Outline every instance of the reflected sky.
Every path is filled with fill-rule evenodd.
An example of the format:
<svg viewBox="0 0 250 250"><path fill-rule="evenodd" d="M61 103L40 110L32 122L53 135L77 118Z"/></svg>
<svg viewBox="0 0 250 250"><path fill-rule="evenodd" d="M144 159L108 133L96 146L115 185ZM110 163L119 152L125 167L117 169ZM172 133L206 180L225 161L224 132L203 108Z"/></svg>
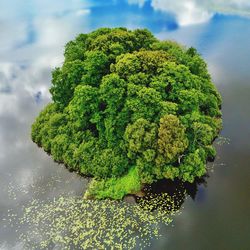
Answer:
<svg viewBox="0 0 250 250"><path fill-rule="evenodd" d="M250 243L246 236L250 229L246 222L249 217L250 205L248 196L250 173L249 169L250 133L250 60L250 0L174 0L116 0L110 1L92 0L63 0L59 1L48 0L0 1L0 168L0 216L10 208L17 207L33 197L43 199L67 193L81 195L87 182L73 173L69 173L64 167L54 163L48 155L30 141L30 126L39 112L50 100L49 90L51 78L51 69L62 64L64 44L80 33L86 33L100 27L111 27L124 26L131 29L145 27L149 29L160 39L173 39L186 45L196 47L206 60L214 81L223 96L223 105L224 127L222 135L231 139L231 144L218 149L216 164L225 163L226 167L220 166L209 178L207 188L199 187L195 202L188 200L183 213L176 221L176 229L166 229L168 236L153 244L154 248L183 249L211 249L211 242L218 244L212 249L233 249L243 241ZM0 225L0 242L4 239L10 244L15 238L13 231L3 230ZM240 249L247 249L247 244L242 244ZM181 242L177 239L180 235L184 238ZM204 235L208 235L211 240L207 241ZM195 234L201 237L198 241Z"/></svg>

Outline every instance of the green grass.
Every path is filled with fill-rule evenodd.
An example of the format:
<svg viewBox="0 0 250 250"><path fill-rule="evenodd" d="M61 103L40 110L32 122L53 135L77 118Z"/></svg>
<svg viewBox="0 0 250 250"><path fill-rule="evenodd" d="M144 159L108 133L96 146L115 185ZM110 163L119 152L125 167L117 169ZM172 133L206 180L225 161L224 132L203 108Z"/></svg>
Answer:
<svg viewBox="0 0 250 250"><path fill-rule="evenodd" d="M121 199L127 194L132 194L138 192L141 188L141 184L140 179L137 168L134 167L129 170L128 174L119 178L111 178L104 180L98 180L94 179L90 184L84 196L84 198L94 198L103 199L107 198L116 199Z"/></svg>

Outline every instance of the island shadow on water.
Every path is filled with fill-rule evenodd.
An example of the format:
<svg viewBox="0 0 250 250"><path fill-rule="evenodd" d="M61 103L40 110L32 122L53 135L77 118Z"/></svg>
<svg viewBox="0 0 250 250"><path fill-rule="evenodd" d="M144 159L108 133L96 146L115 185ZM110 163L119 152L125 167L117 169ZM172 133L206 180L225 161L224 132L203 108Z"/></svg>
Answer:
<svg viewBox="0 0 250 250"><path fill-rule="evenodd" d="M149 185L145 185L139 194L133 195L127 195L123 200L130 203L138 203L141 207L151 211L158 210L156 209L168 210L169 212L173 212L179 210L187 197L190 196L194 201L200 184L204 184L202 185L207 185L206 179L210 176L207 174L200 178L196 178L194 183L184 182L178 179L173 180L167 179L162 179L155 182Z"/></svg>
<svg viewBox="0 0 250 250"><path fill-rule="evenodd" d="M186 198L190 196L194 201L197 194L199 186L202 185L207 186L207 178L210 177L208 172L201 177L196 177L193 183L183 181L177 178L173 180L169 179L161 179L156 181L151 184L145 184L142 189L142 190L135 194L129 194L124 197L124 201L130 203L139 204L141 208L152 211L160 209L161 210L166 210L170 213L180 210ZM213 142L218 146L230 143L230 139L225 137L219 137L215 138ZM206 164L213 163L217 157L209 157Z"/></svg>

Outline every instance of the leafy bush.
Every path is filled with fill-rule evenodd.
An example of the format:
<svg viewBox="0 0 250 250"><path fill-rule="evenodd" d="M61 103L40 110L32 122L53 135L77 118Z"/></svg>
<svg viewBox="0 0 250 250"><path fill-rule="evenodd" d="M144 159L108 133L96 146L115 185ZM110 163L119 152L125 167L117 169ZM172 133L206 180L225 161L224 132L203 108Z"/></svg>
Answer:
<svg viewBox="0 0 250 250"><path fill-rule="evenodd" d="M133 167L134 168L131 168L127 174L117 178L113 177L108 179L109 180L102 179L98 181L99 180L94 180L91 182L87 191L85 194L85 198L91 198L93 197L98 199L109 198L118 199L122 199L127 193L132 194L138 192L139 189L140 191L141 185L140 176L139 176L137 168Z"/></svg>
<svg viewBox="0 0 250 250"><path fill-rule="evenodd" d="M53 156L54 160L62 162L70 169L95 178L94 184L90 185L91 194L95 194L96 198L104 198L108 197L120 199L128 193L139 191L142 184L149 183L162 178L177 178L190 182L206 173L206 162L208 158L213 158L216 152L211 144L221 129L221 98L210 78L204 61L194 48L186 48L172 41L158 41L148 30L140 29L132 31L122 28L102 28L88 34L80 34L75 40L68 43L65 48L65 60L63 66L52 71L52 86L50 90L53 102L42 111L32 126L32 140Z"/></svg>

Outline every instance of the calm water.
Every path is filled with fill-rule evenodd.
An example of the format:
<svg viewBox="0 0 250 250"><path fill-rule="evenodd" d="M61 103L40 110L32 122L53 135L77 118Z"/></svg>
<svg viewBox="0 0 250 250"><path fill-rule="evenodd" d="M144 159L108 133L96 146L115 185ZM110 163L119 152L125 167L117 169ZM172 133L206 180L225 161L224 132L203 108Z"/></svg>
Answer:
<svg viewBox="0 0 250 250"><path fill-rule="evenodd" d="M181 215L175 216L173 226L162 226L161 231L163 235L159 240L153 240L150 249L250 249L250 201L249 197L250 187L250 98L250 19L234 15L226 15L221 6L221 14L210 14L200 25L201 17L189 20L181 11L175 13L157 12L150 5L149 1L143 6L129 4L124 1L112 1L104 5L99 1L85 2L73 1L70 7L67 2L31 1L21 5L17 4L0 3L0 29L1 33L0 46L0 173L0 249L22 249L14 228L4 227L6 223L2 221L8 210L13 208L17 213L22 205L33 199L46 200L61 196L82 195L89 181L67 171L63 166L57 164L30 140L30 126L39 112L50 100L48 90L51 78L50 69L62 62L63 47L66 41L73 39L77 33L90 31L103 26L147 27L157 36L162 39L173 39L187 45L196 47L206 60L213 79L223 98L223 129L221 135L230 139L230 144L217 145L218 155L214 163L213 171L209 171L209 177L204 184L199 185L195 197L186 199ZM241 14L240 6L234 13L231 5L231 13ZM241 2L245 12L250 9ZM192 25L181 26L184 21Z"/></svg>

